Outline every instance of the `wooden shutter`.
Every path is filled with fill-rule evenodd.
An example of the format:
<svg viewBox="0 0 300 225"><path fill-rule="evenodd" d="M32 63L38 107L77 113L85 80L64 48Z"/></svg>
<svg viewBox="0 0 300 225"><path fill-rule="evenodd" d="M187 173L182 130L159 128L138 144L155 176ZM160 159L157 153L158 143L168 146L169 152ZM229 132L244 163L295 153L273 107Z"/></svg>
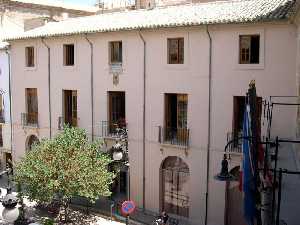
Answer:
<svg viewBox="0 0 300 225"><path fill-rule="evenodd" d="M77 126L77 91L72 91L72 124L73 126Z"/></svg>
<svg viewBox="0 0 300 225"><path fill-rule="evenodd" d="M177 128L187 128L187 114L188 100L188 96L185 94L178 94L177 97Z"/></svg>
<svg viewBox="0 0 300 225"><path fill-rule="evenodd" d="M27 89L26 90L27 111L28 117L28 122L33 124L37 123L38 109L37 88L29 88Z"/></svg>
<svg viewBox="0 0 300 225"><path fill-rule="evenodd" d="M170 95L166 94L165 95L165 128L170 128L171 126L171 112L172 114L171 110L170 99Z"/></svg>
<svg viewBox="0 0 300 225"><path fill-rule="evenodd" d="M251 36L247 35L244 35L240 36L240 64L249 64L250 62L250 54Z"/></svg>

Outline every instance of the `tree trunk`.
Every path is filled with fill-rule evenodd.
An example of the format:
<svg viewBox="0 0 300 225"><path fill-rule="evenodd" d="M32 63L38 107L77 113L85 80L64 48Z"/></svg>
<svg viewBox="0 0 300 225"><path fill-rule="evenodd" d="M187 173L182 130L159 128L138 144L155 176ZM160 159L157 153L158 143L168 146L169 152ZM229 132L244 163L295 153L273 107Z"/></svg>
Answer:
<svg viewBox="0 0 300 225"><path fill-rule="evenodd" d="M68 198L66 198L62 200L62 203L60 212L59 219L62 223L66 223L69 222L69 211L70 199Z"/></svg>

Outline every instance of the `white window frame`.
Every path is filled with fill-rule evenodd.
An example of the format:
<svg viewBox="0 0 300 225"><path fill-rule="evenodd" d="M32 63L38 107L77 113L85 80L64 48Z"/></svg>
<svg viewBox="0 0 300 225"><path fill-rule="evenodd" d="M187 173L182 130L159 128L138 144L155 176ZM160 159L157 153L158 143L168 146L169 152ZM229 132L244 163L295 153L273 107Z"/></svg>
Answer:
<svg viewBox="0 0 300 225"><path fill-rule="evenodd" d="M189 31L185 30L187 31L183 31L179 32L177 31L171 32L173 31L169 32L166 31L164 36L162 37L161 41L163 41L162 48L163 46L163 55L162 53L164 67L168 70L187 70L190 62L189 56L190 52L190 42ZM168 39L172 39L174 38L184 38L184 57L183 64L169 64L168 45Z"/></svg>
<svg viewBox="0 0 300 225"><path fill-rule="evenodd" d="M265 69L265 33L264 29L252 29L246 30L247 29L239 31L235 35L235 42L236 46L235 49L235 53L236 69L239 70L261 70ZM240 36L244 36L242 35L259 35L260 39L259 59L259 63L257 64L240 64Z"/></svg>
<svg viewBox="0 0 300 225"><path fill-rule="evenodd" d="M26 44L24 48L24 65L25 71L29 71L36 70L38 62L38 57L37 44L35 43L29 43L31 44ZM27 47L33 47L34 49L34 66L32 67L28 67L27 65L26 50Z"/></svg>
<svg viewBox="0 0 300 225"><path fill-rule="evenodd" d="M59 55L59 64L64 71L69 72L67 71L72 71L76 70L77 66L78 58L78 54L77 48L78 48L76 39L72 39L68 40L69 39L64 39L59 45L60 54ZM64 45L69 45L72 44L74 45L74 65L65 65L64 62Z"/></svg>

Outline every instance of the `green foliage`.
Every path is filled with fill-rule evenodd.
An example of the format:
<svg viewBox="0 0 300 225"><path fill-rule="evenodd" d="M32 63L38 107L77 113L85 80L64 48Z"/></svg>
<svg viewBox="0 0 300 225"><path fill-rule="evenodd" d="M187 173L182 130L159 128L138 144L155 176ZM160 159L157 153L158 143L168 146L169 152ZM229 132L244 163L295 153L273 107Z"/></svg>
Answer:
<svg viewBox="0 0 300 225"><path fill-rule="evenodd" d="M54 225L54 220L50 219L45 219L45 222L44 220L43 225Z"/></svg>
<svg viewBox="0 0 300 225"><path fill-rule="evenodd" d="M103 143L102 141L89 142L85 131L82 129L65 126L63 132L59 134L52 139L44 139L39 143L34 145L32 149L26 155L15 167L15 181L24 185L23 193L28 196L30 200L36 200L40 202L51 202L54 196L59 195L64 202L72 197L77 196L85 197L93 202L101 196L111 196L109 188L113 181L115 174L108 171L108 166L111 162L110 158L105 154L100 152L101 147Z"/></svg>

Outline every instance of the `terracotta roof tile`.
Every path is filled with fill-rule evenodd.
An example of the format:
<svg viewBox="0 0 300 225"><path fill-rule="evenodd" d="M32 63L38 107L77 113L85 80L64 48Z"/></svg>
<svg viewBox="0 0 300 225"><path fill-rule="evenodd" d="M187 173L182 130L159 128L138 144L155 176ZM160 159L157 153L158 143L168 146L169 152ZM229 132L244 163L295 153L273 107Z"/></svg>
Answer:
<svg viewBox="0 0 300 225"><path fill-rule="evenodd" d="M222 1L174 6L162 8L155 8L151 10L134 10L130 11L109 13L92 16L71 19L60 22L52 22L42 27L18 35L5 38L5 40L11 40L32 38L58 36L87 33L108 32L112 31L131 30L170 27L176 27L210 24L245 23L285 20L289 18L294 12L296 7L296 0L232 0L228 1Z"/></svg>

